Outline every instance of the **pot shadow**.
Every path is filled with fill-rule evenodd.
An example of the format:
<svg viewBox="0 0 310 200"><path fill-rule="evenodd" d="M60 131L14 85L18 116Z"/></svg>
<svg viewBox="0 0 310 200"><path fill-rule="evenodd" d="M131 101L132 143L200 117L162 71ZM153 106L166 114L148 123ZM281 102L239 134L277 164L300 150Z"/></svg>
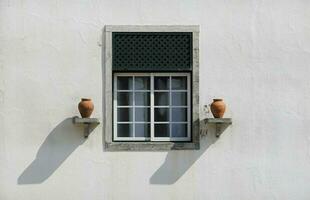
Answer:
<svg viewBox="0 0 310 200"><path fill-rule="evenodd" d="M205 136L201 137L200 144L200 149L192 151L187 150L185 151L169 151L166 157L164 162L156 172L151 176L150 181L149 179L150 184L161 184L168 185L173 184L180 179L185 172L202 156L209 147L217 141L221 137L216 137L216 128L214 124L204 124L204 121L201 121L200 124L201 128L201 132L206 132ZM221 135L228 126L224 126L219 130Z"/></svg>
<svg viewBox="0 0 310 200"><path fill-rule="evenodd" d="M85 141L83 134L83 127L79 126L73 124L72 118L66 118L53 129L49 134L40 147L38 151L35 159L22 173L18 178L17 183L21 185L26 184L39 184L43 182L51 176L58 168L70 155L78 146L82 145Z"/></svg>

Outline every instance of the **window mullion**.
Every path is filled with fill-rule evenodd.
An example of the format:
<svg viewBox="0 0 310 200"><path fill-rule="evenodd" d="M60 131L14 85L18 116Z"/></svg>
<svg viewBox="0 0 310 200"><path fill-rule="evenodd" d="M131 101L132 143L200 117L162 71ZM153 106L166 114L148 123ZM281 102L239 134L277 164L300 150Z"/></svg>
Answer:
<svg viewBox="0 0 310 200"><path fill-rule="evenodd" d="M171 124L172 120L172 116L171 111L172 113L172 107L171 109L172 105L172 99L171 101L172 95L171 89L172 87L171 88L172 83L171 85L172 80L172 76L169 76L169 139L171 139L172 135L172 122Z"/></svg>
<svg viewBox="0 0 310 200"><path fill-rule="evenodd" d="M133 117L132 122L133 122L132 124L133 128L132 126L133 133L133 137L134 139L136 135L135 130L135 76L133 76L132 87L133 89L132 94L133 102L132 109L133 115L132 115Z"/></svg>
<svg viewBox="0 0 310 200"><path fill-rule="evenodd" d="M150 105L151 113L150 111L151 117L151 125L150 123L151 128L150 126L151 132L151 141L154 141L155 138L154 133L155 129L154 131L154 78L153 73L151 73L150 78L151 78L150 83L151 90L150 99L151 97Z"/></svg>

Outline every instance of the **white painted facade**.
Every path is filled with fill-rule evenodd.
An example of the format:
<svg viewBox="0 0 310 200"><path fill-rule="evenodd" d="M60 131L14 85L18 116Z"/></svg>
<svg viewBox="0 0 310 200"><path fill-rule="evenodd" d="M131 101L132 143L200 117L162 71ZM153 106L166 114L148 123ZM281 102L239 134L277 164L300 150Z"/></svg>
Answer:
<svg viewBox="0 0 310 200"><path fill-rule="evenodd" d="M7 200L97 199L118 200L124 199L199 200L262 200L310 200L310 51L310 2L305 0L289 0L263 1L255 0L225 1L140 1L136 0L124 1L28 1L8 0L0 2L0 200ZM71 117L78 114L77 105L81 97L91 97L95 105L94 117L102 118L103 81L102 66L102 28L108 24L143 25L200 25L200 94L201 118L206 116L203 112L203 105L211 102L213 97L223 97L228 107L226 117L233 117L233 125L227 128L218 140L214 135L214 127L209 127L208 135L201 138L201 147L200 151L138 152L106 152L103 145L103 123L96 127L87 140L83 139L83 128L72 124Z"/></svg>

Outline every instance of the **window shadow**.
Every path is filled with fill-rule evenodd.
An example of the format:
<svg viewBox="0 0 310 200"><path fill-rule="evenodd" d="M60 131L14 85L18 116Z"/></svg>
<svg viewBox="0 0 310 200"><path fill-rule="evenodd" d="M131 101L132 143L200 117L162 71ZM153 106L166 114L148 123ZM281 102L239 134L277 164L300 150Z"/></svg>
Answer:
<svg viewBox="0 0 310 200"><path fill-rule="evenodd" d="M164 162L156 172L151 176L150 181L149 179L150 184L159 184L168 185L173 184L178 181L187 170L205 153L207 149L219 139L215 134L216 128L214 124L205 125L202 120L199 125L202 127L201 131L207 131L207 134L201 138L200 143L200 150L173 151L169 151L166 157ZM225 126L219 131L223 132L228 127Z"/></svg>
<svg viewBox="0 0 310 200"><path fill-rule="evenodd" d="M51 176L58 168L70 155L78 146L82 145L85 141L83 134L83 128L73 124L72 118L66 118L53 129L49 134L40 147L38 151L35 159L22 173L18 178L17 183L21 185L26 184L39 184L43 182Z"/></svg>

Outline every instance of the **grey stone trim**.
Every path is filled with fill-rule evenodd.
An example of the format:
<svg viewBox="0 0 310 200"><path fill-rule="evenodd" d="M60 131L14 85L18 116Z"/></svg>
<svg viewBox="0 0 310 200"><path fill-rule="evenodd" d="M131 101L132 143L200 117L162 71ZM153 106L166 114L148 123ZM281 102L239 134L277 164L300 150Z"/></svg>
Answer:
<svg viewBox="0 0 310 200"><path fill-rule="evenodd" d="M155 25L157 26L149 25L141 25L137 26L129 25L106 25L103 31L103 39L104 43L103 48L103 79L103 124L105 148L108 151L156 151L179 150L196 150L200 148L199 103L199 25ZM113 119L112 115L113 111L112 96L112 83L113 79L112 74L112 32L193 32L193 55L192 98L192 142L114 142L112 138L113 130Z"/></svg>
<svg viewBox="0 0 310 200"><path fill-rule="evenodd" d="M107 151L158 151L177 150L197 150L200 148L199 143L188 142L182 143L184 142L113 142L109 143L105 143L107 144L105 146Z"/></svg>
<svg viewBox="0 0 310 200"><path fill-rule="evenodd" d="M78 124L99 124L100 122L98 118L87 118L73 117L73 123Z"/></svg>
<svg viewBox="0 0 310 200"><path fill-rule="evenodd" d="M199 25L106 25L105 27L105 31L108 32L192 32L199 33Z"/></svg>
<svg viewBox="0 0 310 200"><path fill-rule="evenodd" d="M106 48L104 49L103 72L103 103L103 126L105 142L107 143L111 143L112 141L113 125L113 119L112 115L113 111L112 96L112 85L113 81L112 72L112 33L110 32L106 32L106 27L104 30L103 39L104 43L103 48Z"/></svg>
<svg viewBox="0 0 310 200"><path fill-rule="evenodd" d="M224 123L228 124L232 124L232 118L207 118L203 120L206 122L204 123L219 123L226 124Z"/></svg>

